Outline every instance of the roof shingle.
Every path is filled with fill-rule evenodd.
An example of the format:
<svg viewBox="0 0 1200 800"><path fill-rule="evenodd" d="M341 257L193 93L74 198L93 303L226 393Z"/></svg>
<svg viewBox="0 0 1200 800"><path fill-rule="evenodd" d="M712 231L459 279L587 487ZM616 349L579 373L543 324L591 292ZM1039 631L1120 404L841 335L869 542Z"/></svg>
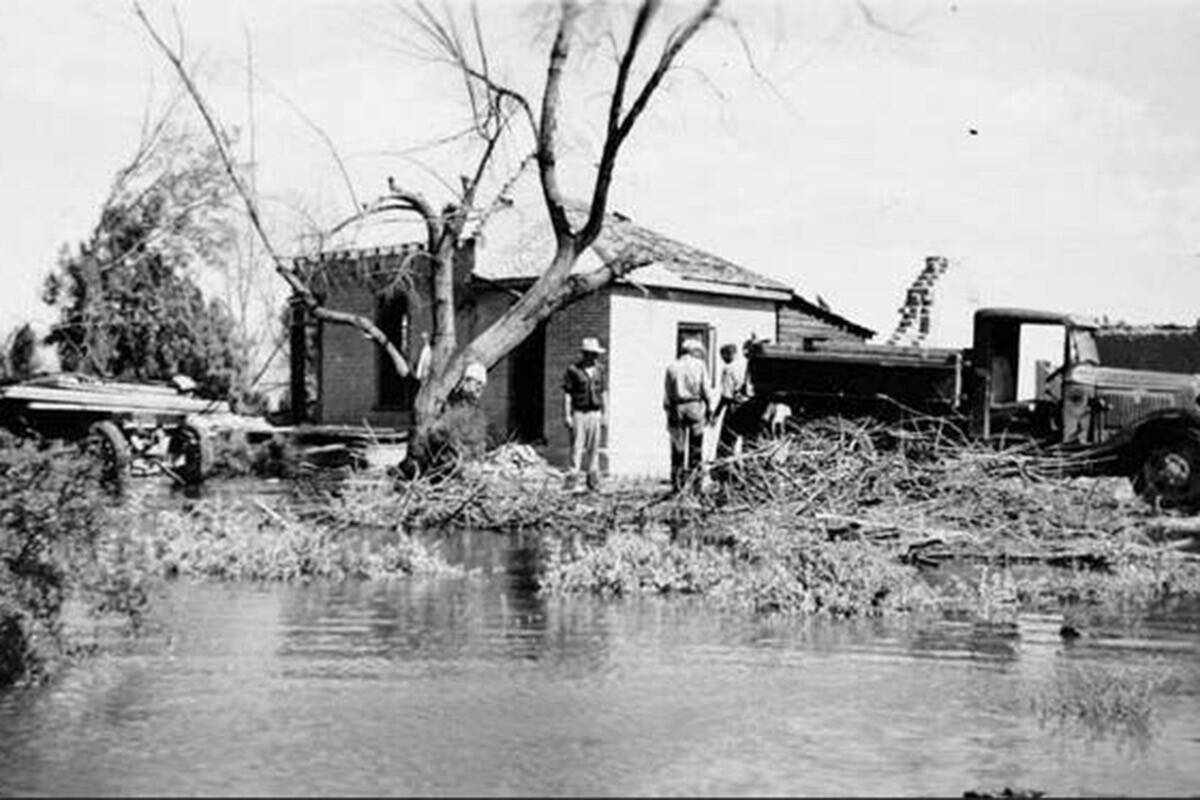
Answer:
<svg viewBox="0 0 1200 800"><path fill-rule="evenodd" d="M600 263L609 263L622 257L646 260L683 280L719 284L743 288L790 292L792 287L744 268L725 259L636 224L622 214L610 212L606 216L601 232L591 248ZM549 224L543 219L526 222L517 236L493 249L486 245L478 252L477 273L494 280L533 278L543 271L554 251L554 239ZM573 200L567 205L568 218L577 229L586 222L587 205ZM576 266L581 272L598 265L585 263Z"/></svg>

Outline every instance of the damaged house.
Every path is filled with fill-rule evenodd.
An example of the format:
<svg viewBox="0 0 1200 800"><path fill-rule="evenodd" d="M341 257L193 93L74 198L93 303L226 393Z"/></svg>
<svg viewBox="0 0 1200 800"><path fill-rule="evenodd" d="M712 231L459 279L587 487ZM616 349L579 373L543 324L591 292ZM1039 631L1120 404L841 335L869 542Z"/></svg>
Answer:
<svg viewBox="0 0 1200 800"><path fill-rule="evenodd" d="M491 370L481 403L497 436L534 444L553 464L566 464L570 440L562 418L562 376L585 336L597 336L608 351L604 359L609 375L609 426L601 455L608 474L665 475L670 467L667 436L661 404L663 371L684 338L697 337L706 344L711 371L716 375L719 346L754 338L801 344L807 339L869 339L874 332L798 295L789 286L632 222L625 215L610 213L595 244L581 256L575 270L585 272L619 257L633 257L648 263L616 282L556 313ZM308 411L313 423L407 427L416 388L413 378L401 379L373 343L348 326L310 326L308 336L293 333L293 343L309 342L307 359L303 347L293 347L293 382L308 369L315 393ZM297 262L329 307L371 317L414 365L430 327L431 304L420 276L396 279L419 244L372 246L363 244L358 240ZM455 270L459 342L466 342L497 318L548 264L555 243L547 222L537 214L523 219L514 209L504 221L498 218Z"/></svg>

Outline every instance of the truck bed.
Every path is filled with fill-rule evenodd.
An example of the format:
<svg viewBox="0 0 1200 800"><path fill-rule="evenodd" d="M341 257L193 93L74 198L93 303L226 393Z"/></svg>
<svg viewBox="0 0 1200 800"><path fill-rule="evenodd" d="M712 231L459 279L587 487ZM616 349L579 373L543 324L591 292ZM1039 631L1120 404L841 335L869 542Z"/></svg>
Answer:
<svg viewBox="0 0 1200 800"><path fill-rule="evenodd" d="M963 352L947 348L904 347L826 341L805 347L774 344L758 345L750 356L750 375L756 394L767 401L787 402L795 410L807 413L868 414L887 417L905 413L942 414L957 411L961 402Z"/></svg>

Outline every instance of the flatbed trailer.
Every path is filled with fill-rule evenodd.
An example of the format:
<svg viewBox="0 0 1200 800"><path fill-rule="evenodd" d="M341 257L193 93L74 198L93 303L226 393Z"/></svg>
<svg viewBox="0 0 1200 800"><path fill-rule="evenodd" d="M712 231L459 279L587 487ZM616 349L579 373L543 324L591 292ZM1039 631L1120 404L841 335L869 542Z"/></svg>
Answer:
<svg viewBox="0 0 1200 800"><path fill-rule="evenodd" d="M123 485L135 458L151 461L181 483L200 483L211 469L213 460L210 428L221 416L230 414L228 403L195 397L170 384L121 382L75 373L56 373L0 386L0 425L17 435L30 435L79 442L102 458L106 480Z"/></svg>

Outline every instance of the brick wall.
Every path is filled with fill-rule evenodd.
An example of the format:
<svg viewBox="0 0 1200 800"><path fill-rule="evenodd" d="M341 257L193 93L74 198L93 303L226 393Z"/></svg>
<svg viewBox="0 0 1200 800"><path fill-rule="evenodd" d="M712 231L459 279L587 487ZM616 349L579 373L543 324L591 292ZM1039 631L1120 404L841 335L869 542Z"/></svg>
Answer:
<svg viewBox="0 0 1200 800"><path fill-rule="evenodd" d="M347 325L324 323L322 327L321 368L321 383L318 406L318 422L330 424L358 424L372 413L377 392L377 374L375 368L375 345L364 337L357 329ZM367 287L356 285L340 285L330 290L325 302L329 308L374 318L376 302L374 295Z"/></svg>
<svg viewBox="0 0 1200 800"><path fill-rule="evenodd" d="M480 400L480 406L488 418L490 431L494 437L502 440L508 437L509 417L509 399L510 379L508 358L503 358L488 371L488 381ZM469 340L492 324L514 300L508 293L497 290L486 290L478 294L469 318L460 331L465 340Z"/></svg>
<svg viewBox="0 0 1200 800"><path fill-rule="evenodd" d="M317 422L321 423L358 425L365 421L373 427L407 428L411 415L408 411L378 408L380 368L387 357L376 344L351 325L322 323L321 334ZM362 283L346 280L329 285L325 292L325 304L331 309L359 314L378 323L376 318L378 298L373 289ZM422 344L421 333L430 331L431 323L429 303L414 293L408 293L409 337L408 352L404 353L411 367L415 368Z"/></svg>
<svg viewBox="0 0 1200 800"><path fill-rule="evenodd" d="M411 420L408 412L377 408L379 368L379 360L384 357L376 345L351 326L324 324L321 353L318 422L330 424L360 424L365 420L371 425L381 427L406 427ZM457 321L460 342L468 341L492 323L512 302L511 294L498 290L484 290L458 312ZM488 383L481 398L481 406L488 417L494 437L502 439L509 433L509 359L503 359L489 370ZM375 319L377 297L369 287L349 281L342 281L327 288L326 302L329 308L352 312ZM428 301L414 292L408 294L410 325L408 359L415 368L422 342L421 333L431 330L431 309Z"/></svg>
<svg viewBox="0 0 1200 800"><path fill-rule="evenodd" d="M610 298L608 289L588 296L551 318L547 324L544 384L546 446L543 453L551 463L561 466L569 464L570 440L564 423L562 381L566 368L578 358L582 338L589 336L597 337L606 349L610 349ZM602 452L601 468L607 470L606 458Z"/></svg>
<svg viewBox="0 0 1200 800"><path fill-rule="evenodd" d="M1200 329L1190 328L1164 328L1151 330L1101 329L1095 333L1102 364L1106 366L1122 367L1173 372L1200 373Z"/></svg>

